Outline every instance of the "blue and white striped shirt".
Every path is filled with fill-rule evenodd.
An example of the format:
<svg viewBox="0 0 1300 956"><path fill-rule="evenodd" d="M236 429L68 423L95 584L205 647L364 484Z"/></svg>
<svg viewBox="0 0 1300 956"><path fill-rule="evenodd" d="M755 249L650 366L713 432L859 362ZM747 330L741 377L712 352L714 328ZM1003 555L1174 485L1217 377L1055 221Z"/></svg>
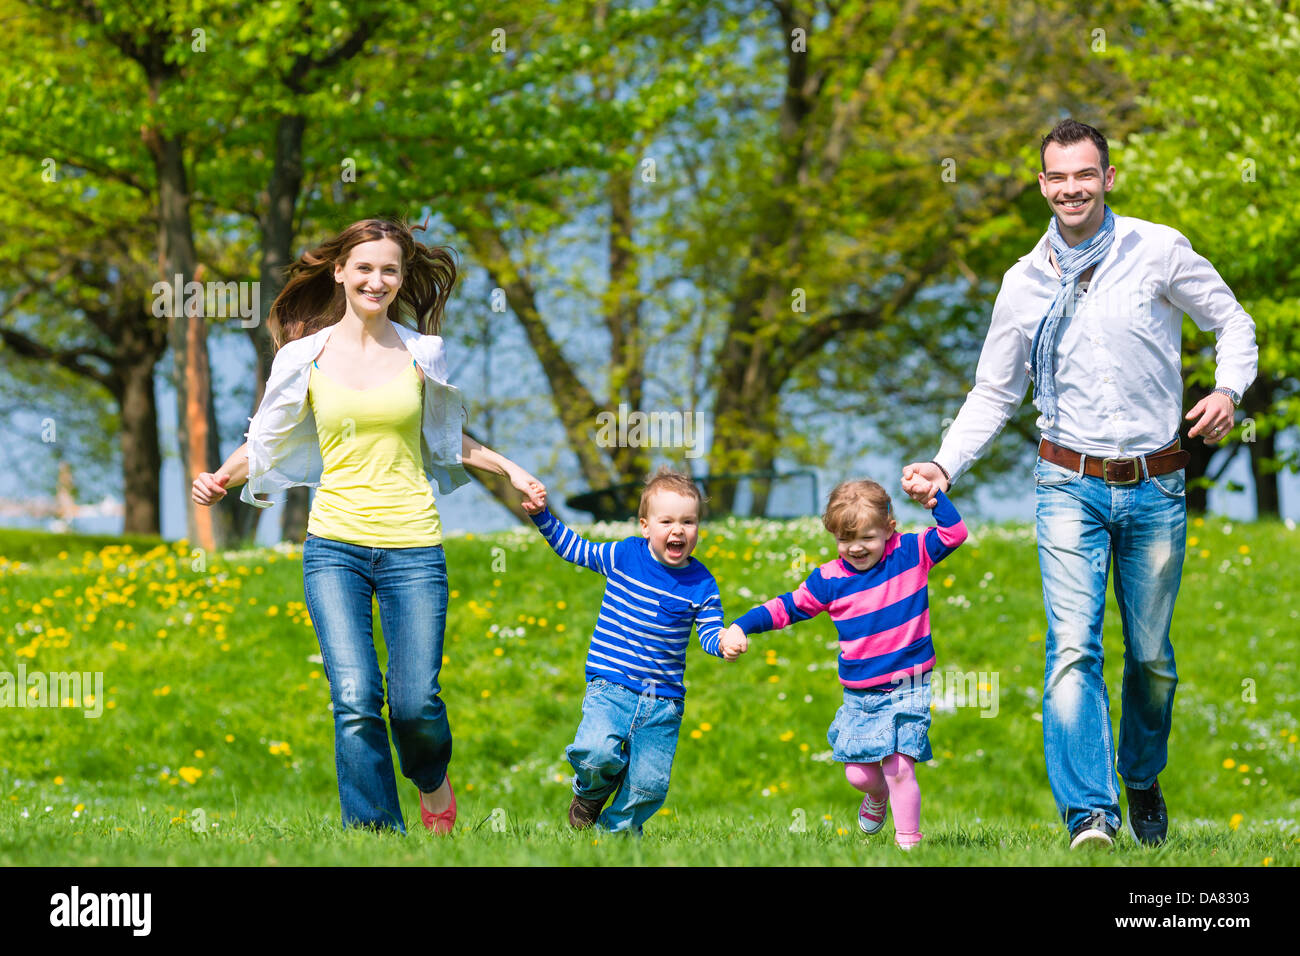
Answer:
<svg viewBox="0 0 1300 956"><path fill-rule="evenodd" d="M618 542L594 543L583 538L546 510L531 517L555 552L568 561L604 575L607 582L586 663L586 680L599 677L641 693L650 690L659 697L684 698L683 681L686 651L693 625L697 628L700 644L706 653L722 658L720 643L723 615L718 585L703 563L692 557L684 568L673 568L655 560L644 537L630 537Z"/></svg>

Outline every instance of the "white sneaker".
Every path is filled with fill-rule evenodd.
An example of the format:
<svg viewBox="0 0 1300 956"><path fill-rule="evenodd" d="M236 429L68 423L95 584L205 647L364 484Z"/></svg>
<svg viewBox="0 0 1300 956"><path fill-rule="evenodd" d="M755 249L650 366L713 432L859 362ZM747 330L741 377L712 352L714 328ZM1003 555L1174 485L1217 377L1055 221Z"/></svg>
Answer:
<svg viewBox="0 0 1300 956"><path fill-rule="evenodd" d="M887 813L887 798L876 802L869 794L864 797L858 812L858 821L860 829L867 835L878 833L884 826Z"/></svg>

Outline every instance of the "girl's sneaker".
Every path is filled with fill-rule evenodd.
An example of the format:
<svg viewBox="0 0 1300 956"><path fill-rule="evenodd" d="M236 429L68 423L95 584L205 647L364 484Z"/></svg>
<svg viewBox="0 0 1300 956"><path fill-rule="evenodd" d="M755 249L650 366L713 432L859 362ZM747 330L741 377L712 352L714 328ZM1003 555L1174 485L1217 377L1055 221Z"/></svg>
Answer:
<svg viewBox="0 0 1300 956"><path fill-rule="evenodd" d="M860 828L866 835L871 835L880 831L884 827L887 811L887 799L876 801L867 793L862 802L858 814L858 820Z"/></svg>
<svg viewBox="0 0 1300 956"><path fill-rule="evenodd" d="M909 833L896 832L896 844L898 848L905 851L909 851L921 843L923 838L923 834L919 832Z"/></svg>

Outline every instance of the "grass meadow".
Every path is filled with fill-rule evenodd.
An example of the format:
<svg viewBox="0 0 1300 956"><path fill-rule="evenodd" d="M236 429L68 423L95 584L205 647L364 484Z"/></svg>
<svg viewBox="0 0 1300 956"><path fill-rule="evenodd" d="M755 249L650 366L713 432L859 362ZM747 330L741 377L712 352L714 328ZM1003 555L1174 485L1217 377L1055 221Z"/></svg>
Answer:
<svg viewBox="0 0 1300 956"><path fill-rule="evenodd" d="M892 819L882 834L865 838L856 827L857 797L830 756L825 733L840 701L833 625L825 617L753 639L749 653L731 665L691 647L686 711L667 804L639 840L569 830L564 823L570 792L564 750L579 722L585 654L604 579L560 561L532 528L446 540L451 595L442 681L455 740L451 776L461 811L454 836L436 839L419 825L415 788L398 776L409 836L344 831L340 823L327 684L304 601L299 547L204 555L183 542L0 531L0 673L102 673L101 694L89 683L57 706L20 706L12 696L0 710L0 864L9 865L964 865L1294 865L1300 846L1300 766L1297 713L1300 603L1291 603L1299 539L1293 525L1193 517L1173 636L1179 674L1169 765L1161 779L1173 822L1166 846L1149 851L1122 835L1113 852L1071 854L1044 773L1041 728L1044 621L1033 529L1024 525L975 525L970 540L932 573L930 600L940 679L931 734L935 760L919 767L925 844L908 855L892 846ZM707 524L696 552L718 579L728 620L802 580L800 564L828 559L832 543L815 518L789 522L737 520ZM1113 720L1118 724L1122 637L1112 594L1105 636ZM592 538L622 537L630 526L586 526Z"/></svg>

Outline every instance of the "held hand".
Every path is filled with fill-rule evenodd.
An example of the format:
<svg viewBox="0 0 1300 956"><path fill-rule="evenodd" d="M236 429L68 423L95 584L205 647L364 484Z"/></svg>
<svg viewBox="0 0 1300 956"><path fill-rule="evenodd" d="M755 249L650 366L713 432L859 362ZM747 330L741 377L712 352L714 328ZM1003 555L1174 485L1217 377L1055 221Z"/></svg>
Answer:
<svg viewBox="0 0 1300 956"><path fill-rule="evenodd" d="M1197 419L1188 433L1189 439L1204 434L1204 444L1216 444L1229 434L1234 424L1234 407L1230 398L1219 392L1212 392L1197 403L1185 417L1189 421Z"/></svg>
<svg viewBox="0 0 1300 956"><path fill-rule="evenodd" d="M196 504L208 506L225 497L227 492L224 486L229 480L230 475L207 473L201 473L194 481L192 487L192 498Z"/></svg>
<svg viewBox="0 0 1300 956"><path fill-rule="evenodd" d="M748 649L748 639L743 630L733 624L723 630L720 641L720 646L724 659L728 661L734 661Z"/></svg>
<svg viewBox="0 0 1300 956"><path fill-rule="evenodd" d="M902 480L902 488L913 500L932 510L937 504L936 492L941 491L948 492L949 483L938 466L932 462L911 463L903 469Z"/></svg>
<svg viewBox="0 0 1300 956"><path fill-rule="evenodd" d="M528 496L528 500L521 502L521 506L527 514L537 514L545 509L547 499L545 486L530 475L525 473L512 480L512 484L515 488Z"/></svg>

